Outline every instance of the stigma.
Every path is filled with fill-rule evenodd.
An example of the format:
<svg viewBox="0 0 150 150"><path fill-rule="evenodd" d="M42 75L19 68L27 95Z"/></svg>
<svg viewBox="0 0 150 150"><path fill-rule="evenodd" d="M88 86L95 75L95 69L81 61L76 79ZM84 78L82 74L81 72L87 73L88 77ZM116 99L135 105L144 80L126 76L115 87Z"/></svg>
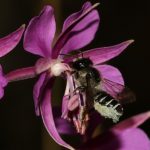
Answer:
<svg viewBox="0 0 150 150"><path fill-rule="evenodd" d="M50 64L50 71L53 76L59 76L66 71L69 71L70 69L69 65L65 63L63 63L61 59L55 59L57 60L52 60Z"/></svg>

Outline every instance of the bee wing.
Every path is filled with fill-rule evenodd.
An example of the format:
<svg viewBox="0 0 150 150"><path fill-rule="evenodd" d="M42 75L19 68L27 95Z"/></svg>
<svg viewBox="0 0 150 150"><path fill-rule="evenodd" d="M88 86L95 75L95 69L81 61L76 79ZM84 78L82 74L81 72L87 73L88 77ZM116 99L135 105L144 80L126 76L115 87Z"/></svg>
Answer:
<svg viewBox="0 0 150 150"><path fill-rule="evenodd" d="M134 92L130 89L127 87L123 87L125 88L121 91L122 92L118 94L117 97L118 100L121 101L121 105L122 104L130 103L136 101L136 96Z"/></svg>
<svg viewBox="0 0 150 150"><path fill-rule="evenodd" d="M117 100L122 104L123 104L135 101L136 98L134 93L128 88L123 85L120 84L116 82L114 82L110 80L103 78L100 84L101 91L102 90L106 92Z"/></svg>
<svg viewBox="0 0 150 150"><path fill-rule="evenodd" d="M110 80L103 78L100 83L100 87L102 91L104 91L110 95L115 98L117 98L117 95L122 92L120 91L123 91L124 87L124 85L122 85L116 82L114 82Z"/></svg>

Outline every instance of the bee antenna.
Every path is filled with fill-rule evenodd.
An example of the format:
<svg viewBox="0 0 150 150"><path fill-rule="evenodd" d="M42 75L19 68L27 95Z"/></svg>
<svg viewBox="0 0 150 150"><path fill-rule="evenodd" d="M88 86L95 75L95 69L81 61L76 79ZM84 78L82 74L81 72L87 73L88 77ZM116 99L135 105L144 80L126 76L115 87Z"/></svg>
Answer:
<svg viewBox="0 0 150 150"><path fill-rule="evenodd" d="M59 55L68 56L73 56L70 54L61 54L63 53L59 54Z"/></svg>
<svg viewBox="0 0 150 150"><path fill-rule="evenodd" d="M82 57L83 59L83 52L81 52Z"/></svg>
<svg viewBox="0 0 150 150"><path fill-rule="evenodd" d="M81 50L79 51L83 59L83 52Z"/></svg>

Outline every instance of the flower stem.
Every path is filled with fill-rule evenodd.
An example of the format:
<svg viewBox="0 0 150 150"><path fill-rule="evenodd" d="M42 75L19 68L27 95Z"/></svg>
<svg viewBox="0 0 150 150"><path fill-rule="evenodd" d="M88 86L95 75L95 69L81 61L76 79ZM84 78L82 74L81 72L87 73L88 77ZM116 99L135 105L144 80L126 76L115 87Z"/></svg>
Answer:
<svg viewBox="0 0 150 150"><path fill-rule="evenodd" d="M28 68L23 68L12 71L5 75L5 79L6 78L8 82L18 81L22 80L36 77L37 75L35 71L35 67L26 67Z"/></svg>

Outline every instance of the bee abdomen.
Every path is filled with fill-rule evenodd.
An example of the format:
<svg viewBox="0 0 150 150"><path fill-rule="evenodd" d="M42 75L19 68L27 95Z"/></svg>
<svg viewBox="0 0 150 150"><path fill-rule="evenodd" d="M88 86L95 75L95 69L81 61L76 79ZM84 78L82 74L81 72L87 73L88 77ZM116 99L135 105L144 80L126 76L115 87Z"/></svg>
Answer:
<svg viewBox="0 0 150 150"><path fill-rule="evenodd" d="M120 115L121 117L123 113L123 109L120 103L115 99L106 93L104 92L99 92L94 98L94 106L95 110L97 110L103 117L112 119L114 121L112 122L116 122L119 121Z"/></svg>

